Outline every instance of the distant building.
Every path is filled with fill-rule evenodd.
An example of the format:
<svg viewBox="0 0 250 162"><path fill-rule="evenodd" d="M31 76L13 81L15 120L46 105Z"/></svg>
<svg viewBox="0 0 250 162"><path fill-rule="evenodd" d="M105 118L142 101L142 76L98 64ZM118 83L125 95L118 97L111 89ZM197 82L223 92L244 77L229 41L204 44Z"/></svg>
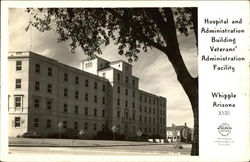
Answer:
<svg viewBox="0 0 250 162"><path fill-rule="evenodd" d="M132 75L132 65L123 61L109 62L98 57L93 60L82 60L81 64L82 70L71 67L49 58L28 51L26 52L10 52L8 57L9 65L9 90L8 94L9 130L9 136L14 136L21 135L26 132L34 132L42 136L48 136L49 134L58 133L59 129L59 125L64 129L68 129L83 130L85 138L92 138L96 135L98 131L110 131L114 125L118 133L123 134L127 137L136 136L136 132L140 130L145 134L162 138L166 138L166 98L157 96L139 89L139 78Z"/></svg>
<svg viewBox="0 0 250 162"><path fill-rule="evenodd" d="M166 130L167 140L170 142L191 142L192 140L192 129L187 126L186 123L183 125L177 126L173 124L172 123L172 127L167 127Z"/></svg>

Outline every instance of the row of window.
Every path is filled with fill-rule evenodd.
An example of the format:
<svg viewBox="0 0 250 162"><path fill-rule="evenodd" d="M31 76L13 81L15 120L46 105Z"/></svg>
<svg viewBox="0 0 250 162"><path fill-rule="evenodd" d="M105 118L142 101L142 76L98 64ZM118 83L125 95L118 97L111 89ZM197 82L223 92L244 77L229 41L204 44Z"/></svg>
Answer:
<svg viewBox="0 0 250 162"><path fill-rule="evenodd" d="M16 89L21 89L21 79L16 79L16 86L15 84ZM40 90L40 82L36 81L35 82L35 90L38 91ZM52 86L51 84L47 84L47 93L52 93ZM68 90L66 87L64 90L64 96L67 97L68 97ZM79 97L79 92L77 91L75 91L75 99L78 99ZM85 101L88 101L88 95L86 92L85 97ZM94 96L94 102L97 103L97 96ZM102 98L102 103L105 104L106 100L105 102L105 97Z"/></svg>
<svg viewBox="0 0 250 162"><path fill-rule="evenodd" d="M39 91L40 89L40 82L39 81L35 81L35 90ZM21 88L21 79L16 79L16 88ZM47 84L47 91L48 93L52 93L52 85L51 84ZM64 96L67 96L67 88L65 88L64 91ZM76 98L78 98L78 94L78 91L75 91L75 95L76 94L75 96L77 96ZM103 91L105 91L106 87L103 83ZM95 81L96 85L95 83L96 90L97 88L97 84Z"/></svg>
<svg viewBox="0 0 250 162"><path fill-rule="evenodd" d="M39 118L35 118L33 122L34 129L35 128L39 128L40 124L39 126L40 122L39 124ZM52 128L52 121L51 119L47 119L46 122L46 128ZM79 129L79 122L75 121L73 125L74 129ZM68 128L68 123L67 121L63 121L62 124L62 128ZM86 122L84 124L84 130L88 130L89 128L89 124L90 123ZM97 125L96 123L92 123L93 125L93 127L92 127L95 132L97 129ZM105 129L105 124L102 124L102 131L106 130ZM16 127L20 127L20 125L18 126L14 126Z"/></svg>
<svg viewBox="0 0 250 162"><path fill-rule="evenodd" d="M119 73L117 73L117 81L120 81L121 79L121 74ZM129 81L129 77L127 75L125 78L125 81L128 85ZM134 79L132 80L132 84L134 87L136 83ZM102 75L105 76L105 74Z"/></svg>
<svg viewBox="0 0 250 162"><path fill-rule="evenodd" d="M146 96L144 96L144 101L146 104L148 102L150 105L152 102L151 98L150 98ZM166 106L166 102L163 102L159 101L159 105L162 106ZM143 100L143 96L140 95L140 101L142 101ZM155 99L153 99L153 105L157 104L156 103Z"/></svg>
<svg viewBox="0 0 250 162"><path fill-rule="evenodd" d="M34 101L34 107L37 109L41 108L40 107L40 100L39 98L35 98ZM52 102L51 100L47 100L46 102L46 106L48 110L52 110ZM16 97L16 107L19 106L21 106L21 97ZM63 112L68 112L68 104L65 103L63 107ZM79 109L78 105L75 105L74 109L74 113L78 114L79 113ZM89 110L88 107L85 107L84 112L85 115L88 115L89 114ZM94 114L92 115L97 116L97 109L94 109ZM102 117L105 117L105 110L102 110Z"/></svg>
<svg viewBox="0 0 250 162"><path fill-rule="evenodd" d="M16 61L16 71L21 71L22 69L22 61ZM47 75L50 76L54 75L53 74L53 71L51 67L48 67L47 71ZM40 73L40 64L35 64L35 71L36 73ZM68 82L68 77L69 79L68 73L64 73L64 81L67 82ZM77 76L75 76L75 84L79 84L79 77ZM85 86L88 87L89 83L89 82L86 78L85 82ZM97 82L94 82L94 89L97 89L98 87ZM104 92L105 90L105 86L104 84L102 88L103 90Z"/></svg>
<svg viewBox="0 0 250 162"><path fill-rule="evenodd" d="M76 104L74 108L74 113L78 114L79 112L79 108ZM87 107L84 108L84 113L85 115L89 115L89 108ZM68 112L68 105L66 104L64 104L63 110L64 112ZM95 110L93 112L93 116L97 116L98 112L97 114L98 110L96 108L92 110ZM103 110L101 111L102 117L105 117L105 110Z"/></svg>
<svg viewBox="0 0 250 162"><path fill-rule="evenodd" d="M20 117L15 117L14 127L19 127L21 126L22 122ZM33 121L33 124L34 128L39 128L40 124L39 122L39 118L35 118ZM46 122L46 128L52 128L52 121L51 119L47 119ZM63 123L62 128L68 128L68 122L63 120L62 125ZM79 122L75 121L73 127L74 125L74 129L79 129ZM145 127L144 129L144 133L151 133L151 128L149 128ZM84 130L88 130L89 128L89 124L90 123L86 122L84 124ZM97 129L97 125L96 123L92 123L93 127L93 130L96 131ZM106 130L105 129L105 124L102 124L102 131ZM161 127L160 129L160 133L162 133L164 131ZM155 128L153 128L153 133L155 133ZM142 127L141 127L138 129L142 131ZM126 129L127 131L127 128L123 128ZM119 129L119 126L118 127Z"/></svg>
<svg viewBox="0 0 250 162"><path fill-rule="evenodd" d="M119 94L121 91L119 85L117 88L117 93ZM125 95L128 96L128 89L125 89ZM132 97L135 97L135 91L132 92Z"/></svg>

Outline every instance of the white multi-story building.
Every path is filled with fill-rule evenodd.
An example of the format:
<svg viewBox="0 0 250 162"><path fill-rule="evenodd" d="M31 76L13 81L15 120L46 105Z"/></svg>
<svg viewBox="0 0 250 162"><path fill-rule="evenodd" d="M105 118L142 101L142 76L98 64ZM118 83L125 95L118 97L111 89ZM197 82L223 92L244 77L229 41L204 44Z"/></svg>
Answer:
<svg viewBox="0 0 250 162"><path fill-rule="evenodd" d="M145 134L152 136L154 135L162 138L166 137L166 99L143 91L139 89L139 79L132 75L132 65L123 61L109 62L98 57L92 60L81 60L82 70L65 65L55 60L27 51L21 52L10 52L8 57L9 63L9 90L8 94L9 128L9 136L14 136L21 135L26 132L35 132L40 135L45 137L50 134L58 132L59 123L62 123L62 129L72 128L78 130L83 129L86 138L93 138L98 131L108 131L115 126L118 133L123 134L128 138L135 136L137 131L140 130Z"/></svg>

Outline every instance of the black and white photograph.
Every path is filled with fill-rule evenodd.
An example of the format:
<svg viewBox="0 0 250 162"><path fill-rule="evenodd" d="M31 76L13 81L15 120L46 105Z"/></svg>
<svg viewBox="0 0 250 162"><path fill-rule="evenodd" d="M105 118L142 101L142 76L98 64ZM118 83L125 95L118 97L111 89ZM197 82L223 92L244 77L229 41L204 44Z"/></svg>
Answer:
<svg viewBox="0 0 250 162"><path fill-rule="evenodd" d="M197 4L187 5L178 3L174 5L126 5L109 5L102 3L104 5L68 5L65 0L65 6L53 4L29 5L11 5L5 9L7 24L6 54L0 57L5 59L5 65L1 66L1 79L5 76L6 85L1 83L1 92L3 88L6 93L1 93L1 107L5 109L5 132L1 132L7 140L7 152L10 161L52 161L81 161L90 160L119 161L119 157L125 157L122 161L148 160L159 161L185 159L197 160L204 155L204 135L212 137L207 141L212 145L216 145L221 149L231 146L238 142L234 137L236 126L229 119L233 119L236 107L246 103L238 104L237 99L243 101L239 93L234 88L225 90L210 85L214 82L207 79L209 75L205 76L204 69L210 70L214 76L220 76L229 66L236 69L230 73L239 70L234 64L224 65L219 62L212 62L210 57L229 55L228 53L242 49L238 39L231 30L227 29L231 35L224 37L218 34L218 30L225 30L219 25L237 25L236 33L241 36L248 31L241 29L242 18L207 18ZM230 49L224 47L230 43L235 46ZM242 55L242 61L245 65L247 57ZM201 38L212 45L201 43ZM209 126L210 119L217 124ZM235 101L234 107L228 108L229 102L232 106ZM205 109L210 113L199 112ZM212 131L210 126L214 127Z"/></svg>
<svg viewBox="0 0 250 162"><path fill-rule="evenodd" d="M198 96L197 59L197 8L38 8L10 8L9 13L9 45L10 51L8 56L9 66L9 137L10 151L18 152L18 148L23 151L22 145L29 146L24 149L33 152L33 146L47 145L41 151L48 154L50 146L71 147L68 153L74 154L75 149L79 150L84 154L88 154L84 150L98 151L102 150L104 154L151 155L150 151L160 155L172 154L189 155L198 155ZM194 122L193 113L196 119L196 129L194 129Z"/></svg>

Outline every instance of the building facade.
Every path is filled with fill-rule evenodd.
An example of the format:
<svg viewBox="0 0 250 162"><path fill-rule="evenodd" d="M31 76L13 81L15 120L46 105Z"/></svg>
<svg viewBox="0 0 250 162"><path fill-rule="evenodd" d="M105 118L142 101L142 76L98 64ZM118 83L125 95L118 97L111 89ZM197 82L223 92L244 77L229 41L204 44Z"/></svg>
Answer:
<svg viewBox="0 0 250 162"><path fill-rule="evenodd" d="M55 60L27 51L21 52L10 52L8 57L9 65L9 90L8 94L9 130L9 136L15 137L26 132L34 132L42 136L46 137L51 134L56 133L62 129L67 129L84 130L84 138L92 138L100 131L109 131L115 126L118 133L122 134L127 138L135 136L137 131L140 130L145 134L151 136L155 135L162 138L166 137L166 98L157 96L143 91L139 89L139 78L132 75L132 65L122 61L110 62L98 57L92 60L82 60L81 65L81 69L74 68L63 64Z"/></svg>
<svg viewBox="0 0 250 162"><path fill-rule="evenodd" d="M172 124L172 127L167 127L166 129L166 133L168 142L191 142L192 140L192 129L188 127L186 123L183 125L177 126L174 124Z"/></svg>

